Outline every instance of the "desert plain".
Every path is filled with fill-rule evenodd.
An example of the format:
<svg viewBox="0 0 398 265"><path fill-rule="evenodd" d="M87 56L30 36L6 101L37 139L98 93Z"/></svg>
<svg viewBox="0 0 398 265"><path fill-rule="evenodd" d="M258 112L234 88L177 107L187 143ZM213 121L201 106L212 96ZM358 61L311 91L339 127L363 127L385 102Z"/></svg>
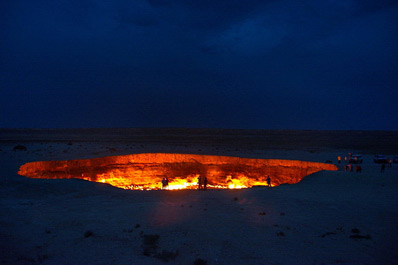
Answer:
<svg viewBox="0 0 398 265"><path fill-rule="evenodd" d="M383 173L380 165L373 162L374 155L382 154L392 158L398 154L398 132L372 131L308 131L196 129L0 129L0 264L257 264L398 264L398 164L387 165ZM41 161L82 159L142 153L172 153L229 156L247 158L280 159L333 163L338 166L338 171L321 171L308 176L296 184L286 184L271 188L261 187L231 190L169 190L136 191L120 189L106 184L73 179L31 179L17 174L20 166L28 162ZM346 157L348 153L361 154L363 158L362 173L344 171L345 162L337 163L337 156ZM13 150L18 145L24 146L27 150Z"/></svg>

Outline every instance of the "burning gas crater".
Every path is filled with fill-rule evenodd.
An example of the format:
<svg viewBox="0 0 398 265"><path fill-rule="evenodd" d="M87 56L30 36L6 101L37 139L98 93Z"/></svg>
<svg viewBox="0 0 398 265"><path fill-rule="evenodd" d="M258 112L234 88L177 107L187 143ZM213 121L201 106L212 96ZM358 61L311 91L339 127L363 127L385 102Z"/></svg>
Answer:
<svg viewBox="0 0 398 265"><path fill-rule="evenodd" d="M119 188L138 190L157 190L162 188L161 180L167 176L169 182L168 189L172 190L181 189L197 189L198 176L207 176L209 189L236 189L267 185L267 176L271 177L272 186L288 183L293 184L298 182L307 175L323 170L337 170L336 165L320 163L289 160L263 159L253 159L234 157L182 154L147 153L119 156L113 156L81 160L53 161L43 161L27 163L21 166L18 174L31 178L54 179L76 178L90 181L106 183Z"/></svg>

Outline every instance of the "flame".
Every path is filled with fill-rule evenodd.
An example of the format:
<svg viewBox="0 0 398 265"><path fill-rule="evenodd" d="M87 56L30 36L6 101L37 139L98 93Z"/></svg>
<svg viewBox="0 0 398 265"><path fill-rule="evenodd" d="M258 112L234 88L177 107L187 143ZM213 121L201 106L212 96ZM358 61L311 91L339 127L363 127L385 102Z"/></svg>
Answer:
<svg viewBox="0 0 398 265"><path fill-rule="evenodd" d="M198 189L198 180L199 176L207 178L207 189L239 189L250 188L254 186L268 186L267 177L271 176L271 186L277 186L284 183L297 183L305 176L321 170L338 170L335 165L312 162L288 160L262 159L253 159L233 157L183 154L157 154L140 154L121 156L115 156L82 160L54 161L41 161L28 163L20 167L19 174L27 177L52 179L67 178L76 178L108 184L119 188L135 190L167 190ZM162 181L164 177L168 177L168 186L162 188Z"/></svg>
<svg viewBox="0 0 398 265"><path fill-rule="evenodd" d="M97 179L95 182L105 183L117 187L125 189L136 190L171 190L194 189L198 189L198 177L201 175L190 176L185 177L187 178L175 178L169 179L169 183L168 186L162 188L161 180L150 183L140 182L142 183L137 182L134 184L129 184L129 178L124 174L122 175L114 174L114 172L110 172L109 174L103 173L97 175ZM223 183L215 182L210 178L206 187L209 189L239 189L250 188L254 186L269 186L265 178L260 180L248 178L247 176L241 175L235 176L227 175ZM92 182L90 178L82 176L84 177L81 178ZM271 187L276 186L271 183Z"/></svg>

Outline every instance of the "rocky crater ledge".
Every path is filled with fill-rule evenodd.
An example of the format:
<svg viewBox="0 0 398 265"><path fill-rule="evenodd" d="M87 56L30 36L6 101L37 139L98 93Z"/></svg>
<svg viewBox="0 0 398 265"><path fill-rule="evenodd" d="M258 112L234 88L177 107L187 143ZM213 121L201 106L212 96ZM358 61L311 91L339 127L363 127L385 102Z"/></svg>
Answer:
<svg viewBox="0 0 398 265"><path fill-rule="evenodd" d="M27 163L21 166L18 174L32 178L58 179L63 178L76 178L99 182L105 182L118 187L125 187L133 185L146 185L150 183L160 183L163 177L168 177L170 181L177 179L193 179L199 175L206 176L211 184L222 184L235 179L243 179L249 186L265 184L267 175L271 176L273 186L288 183L293 184L298 182L306 176L322 170L337 170L336 166L332 164L291 160L267 159L254 159L234 157L185 154L155 153L136 154L77 160L53 161L40 161Z"/></svg>

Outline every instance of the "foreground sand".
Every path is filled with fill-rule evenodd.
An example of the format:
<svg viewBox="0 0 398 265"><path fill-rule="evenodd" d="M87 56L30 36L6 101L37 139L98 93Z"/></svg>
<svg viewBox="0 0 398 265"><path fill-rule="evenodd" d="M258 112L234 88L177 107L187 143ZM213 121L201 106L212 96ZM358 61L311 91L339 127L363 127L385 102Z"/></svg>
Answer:
<svg viewBox="0 0 398 265"><path fill-rule="evenodd" d="M85 158L132 153L165 152L194 153L248 157L293 159L320 162L335 161L337 156L349 150L335 149L321 145L280 149L252 148L198 143L170 144L104 141L79 141L69 145L65 142L48 142L42 138L40 141L22 141L28 151L11 151L18 141L5 141L1 142L0 201L0 264L162 264L166 262L170 264L215 264L397 264L398 234L398 165L394 165L381 174L379 165L373 163L371 151L364 155L363 173L338 172L320 172L307 177L297 185L284 185L271 189L261 188L224 191L217 190L199 191L125 191L103 184L74 180L45 180L27 179L16 174L19 166L28 161Z"/></svg>

